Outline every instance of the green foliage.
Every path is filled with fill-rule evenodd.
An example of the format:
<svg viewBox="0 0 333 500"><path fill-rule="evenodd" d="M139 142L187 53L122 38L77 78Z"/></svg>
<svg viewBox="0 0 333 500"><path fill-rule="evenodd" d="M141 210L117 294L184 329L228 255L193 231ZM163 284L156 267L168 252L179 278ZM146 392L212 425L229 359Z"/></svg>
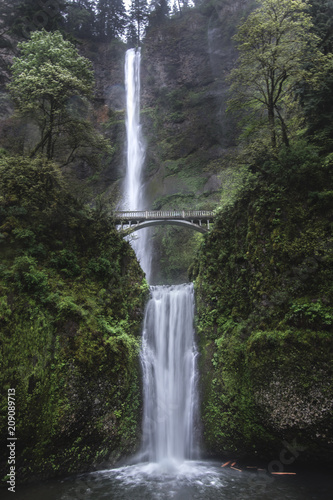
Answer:
<svg viewBox="0 0 333 500"><path fill-rule="evenodd" d="M18 290L22 290L32 292L38 296L39 295L47 290L48 281L47 276L44 272L38 270L36 261L34 258L27 256L22 256L15 259L12 266L11 271L6 273L6 277L10 279L11 277L18 288Z"/></svg>
<svg viewBox="0 0 333 500"><path fill-rule="evenodd" d="M53 31L59 29L61 26L66 5L65 0L57 0L57 5L50 4L46 2L40 2L37 0L15 0L11 2L12 8L11 16L6 21L12 32L20 37L29 38L32 32L42 28L48 31Z"/></svg>
<svg viewBox="0 0 333 500"><path fill-rule="evenodd" d="M270 136L271 145L274 149L278 142L278 134L284 144L288 146L291 130L297 131L301 125L295 92L295 85L303 81L315 84L320 76L320 70L324 62L324 57L318 49L319 39L311 30L312 26L311 18L306 11L307 1L303 0L264 0L261 4L245 21L240 27L235 39L238 43L239 56L238 67L232 71L230 76L232 83L231 90L233 94L230 104L231 109L241 109L246 108L245 120L252 122L260 122L260 129L266 129Z"/></svg>
<svg viewBox="0 0 333 500"><path fill-rule="evenodd" d="M44 30L34 32L29 41L18 44L21 53L20 57L14 58L12 69L12 80L8 87L12 98L20 114L33 120L38 127L39 137L30 152L31 158L41 151L49 160L57 156L65 165L71 162L78 156L96 151L100 152L107 151L107 142L102 139L86 118L88 111L88 103L87 98L91 96L94 82L92 69L90 61L80 55L74 45L64 39L60 32L48 33Z"/></svg>
<svg viewBox="0 0 333 500"><path fill-rule="evenodd" d="M317 35L320 39L320 48L324 54L333 53L333 5L331 0L323 2L320 0L311 0L309 7L310 7L310 13L312 17L314 26L314 30Z"/></svg>
<svg viewBox="0 0 333 500"><path fill-rule="evenodd" d="M330 154L322 156L318 147L304 141L298 141L287 148L283 147L272 153L254 146L245 166L233 171L231 167L223 172L222 203L212 230L204 240L192 269L192 277L195 281L198 314L197 325L201 356L202 414L206 446L216 453L231 451L252 454L255 449L265 457L281 446L281 437L293 439L294 432L307 443L309 456L315 456L319 452L329 460L332 456L325 443L329 432L328 416L325 409L332 395L331 370L333 305L332 270L333 259L331 230L332 210L332 166ZM315 411L311 411L314 393L319 400ZM282 404L285 411L278 411Z"/></svg>
<svg viewBox="0 0 333 500"><path fill-rule="evenodd" d="M60 271L65 275L70 277L73 276L78 276L81 272L80 266L78 264L78 260L76 255L71 251L67 249L63 249L53 255L55 256L50 258L50 265L53 266Z"/></svg>
<svg viewBox="0 0 333 500"><path fill-rule="evenodd" d="M130 5L129 18L128 42L129 42L131 46L139 46L144 35L149 13L148 3L147 0L132 0Z"/></svg>
<svg viewBox="0 0 333 500"><path fill-rule="evenodd" d="M286 319L288 323L299 328L301 327L306 328L311 328L315 330L322 329L331 329L333 322L333 308L323 304L321 300L310 302L301 300L291 305L290 310L286 315Z"/></svg>
<svg viewBox="0 0 333 500"><path fill-rule="evenodd" d="M39 108L42 112L43 106L47 103L52 108L52 112L58 114L62 111L68 99L74 95L89 96L92 90L93 80L93 75L90 62L78 54L77 50L73 44L64 40L60 32L50 33L39 31L32 34L30 41L19 44L21 56L15 59L12 67L13 79L9 87L12 96L20 111L24 113Z"/></svg>
<svg viewBox="0 0 333 500"><path fill-rule="evenodd" d="M28 480L32 472L35 477L49 477L53 475L85 470L93 464L110 458L111 463L122 455L132 453L137 446L141 420L141 395L138 387L139 373L139 334L148 287L130 245L119 236L112 221L99 206L95 209L84 206L71 196L59 168L44 158L5 157L0 160L0 229L2 236L0 251L0 334L1 386L16 388L17 422L21 448L17 464L20 469L20 481ZM7 424L2 410L0 423L2 437ZM0 408L5 408L7 391L3 391L0 400Z"/></svg>
<svg viewBox="0 0 333 500"><path fill-rule="evenodd" d="M94 27L96 19L96 13L94 10L94 2L88 0L84 2L77 2L73 1L67 2L66 17L63 21L64 27L66 31L72 35L81 39L92 38L94 37Z"/></svg>
<svg viewBox="0 0 333 500"><path fill-rule="evenodd" d="M120 271L119 266L115 266L111 264L111 263L108 259L101 257L97 259L91 259L88 264L87 268L88 268L89 272L93 273L96 277L102 280L110 280L114 276L119 279L120 275Z"/></svg>
<svg viewBox="0 0 333 500"><path fill-rule="evenodd" d="M155 239L153 268L155 263L157 270L154 274L156 284L157 283L169 284L182 283L188 281L188 275L187 271L192 263L194 254L198 249L203 238L202 234L189 229L167 226L158 230L155 234ZM155 259L159 261L157 263Z"/></svg>
<svg viewBox="0 0 333 500"><path fill-rule="evenodd" d="M127 22L127 18L126 9L123 0L97 0L96 7L97 12L96 15L96 20L97 36L102 40L106 40L110 41L116 38L121 38L124 33Z"/></svg>
<svg viewBox="0 0 333 500"><path fill-rule="evenodd" d="M333 81L333 65L332 52L326 58L325 62L322 66L322 77L314 89L307 86L306 85L300 88L301 99L304 111L307 121L307 133L321 148L325 152L331 152L333 148L332 137L332 127L333 101L332 97Z"/></svg>
<svg viewBox="0 0 333 500"><path fill-rule="evenodd" d="M24 208L26 210L38 211L42 208L51 207L57 202L57 198L64 184L59 168L53 163L48 161L44 158L40 157L31 160L25 157L14 157L6 156L0 159L0 201L6 206L14 205L21 210Z"/></svg>

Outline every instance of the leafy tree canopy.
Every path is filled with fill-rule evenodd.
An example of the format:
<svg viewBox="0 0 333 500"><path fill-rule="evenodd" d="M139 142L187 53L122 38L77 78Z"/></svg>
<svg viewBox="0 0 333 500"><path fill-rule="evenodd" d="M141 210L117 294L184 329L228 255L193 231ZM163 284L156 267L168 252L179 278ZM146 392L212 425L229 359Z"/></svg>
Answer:
<svg viewBox="0 0 333 500"><path fill-rule="evenodd" d="M20 57L15 58L12 66L13 80L9 87L12 97L21 112L29 111L37 106L44 110L46 101L53 107L52 112L62 109L68 98L74 95L86 96L91 95L94 82L91 64L87 59L79 55L74 45L64 39L60 32L50 33L39 31L32 34L30 41L18 44L21 53Z"/></svg>
<svg viewBox="0 0 333 500"><path fill-rule="evenodd" d="M297 128L295 121L298 111L295 98L295 85L302 81L308 81L314 83L320 76L320 68L323 63L323 58L318 48L319 39L312 31L313 24L310 16L307 11L308 5L307 0L263 0L260 7L250 14L246 21L241 25L235 39L238 44L239 56L238 66L232 71L231 76L233 97L229 102L230 108L237 109L246 108L252 110L253 115L246 118L254 118L256 124L260 123L261 129L269 129L271 145L275 148L280 134L284 144L288 145L290 132L287 126Z"/></svg>
<svg viewBox="0 0 333 500"><path fill-rule="evenodd" d="M73 159L73 152L78 150L82 142L87 143L87 132L90 137L95 133L89 124L84 118L87 107L87 102L86 98L92 95L94 80L90 62L85 58L79 55L77 49L69 42L64 39L60 32L49 33L44 30L32 33L31 40L18 44L22 55L14 59L12 69L13 77L11 82L8 86L13 100L20 114L31 117L38 124L40 131L40 139L31 152L32 157L38 152L46 153L49 159L54 157L56 143L62 140L64 134L68 139L66 147L70 149L68 158Z"/></svg>

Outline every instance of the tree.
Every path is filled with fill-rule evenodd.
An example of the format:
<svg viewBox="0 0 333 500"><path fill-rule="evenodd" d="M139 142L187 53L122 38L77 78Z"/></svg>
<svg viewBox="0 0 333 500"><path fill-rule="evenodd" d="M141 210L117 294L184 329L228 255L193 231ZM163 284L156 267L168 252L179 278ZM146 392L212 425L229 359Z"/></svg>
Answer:
<svg viewBox="0 0 333 500"><path fill-rule="evenodd" d="M319 46L321 50L324 54L333 53L333 0L311 0L310 9L310 13L312 17L314 26L314 32L319 36L320 40Z"/></svg>
<svg viewBox="0 0 333 500"><path fill-rule="evenodd" d="M75 131L81 130L84 122L81 117L85 113L87 98L91 95L94 81L90 62L85 58L79 55L76 48L69 42L64 40L60 32L49 33L45 31L37 31L32 34L30 41L18 44L22 56L14 59L12 68L13 78L8 87L12 98L21 115L30 117L38 124L41 138L30 153L31 158L39 152L45 153L48 159L52 159L55 154L55 146L58 140L63 140L64 133L68 139L67 148L69 144L71 136L75 136ZM71 159L74 159L72 149L69 154ZM86 141L85 134L82 134L82 140ZM73 148L78 149L77 140ZM88 125L83 129L86 133Z"/></svg>
<svg viewBox="0 0 333 500"><path fill-rule="evenodd" d="M125 6L123 0L98 0L97 5L97 17L96 21L97 31L97 35L102 39L109 41L121 37L124 33L125 28L127 24L127 16Z"/></svg>
<svg viewBox="0 0 333 500"><path fill-rule="evenodd" d="M135 27L136 31L136 45L139 45L145 31L145 27L149 16L149 12L147 0L132 0L129 17L130 19L130 27Z"/></svg>
<svg viewBox="0 0 333 500"><path fill-rule="evenodd" d="M31 33L36 30L44 29L48 31L53 31L59 29L63 22L63 14L66 7L65 0L58 0L54 1L46 0L20 0L15 8L15 17L12 24L12 31L21 37L29 38Z"/></svg>
<svg viewBox="0 0 333 500"><path fill-rule="evenodd" d="M325 151L329 152L333 150L333 47L333 0L311 0L311 6L310 11L313 18L313 31L320 38L319 47L320 51L325 55L325 63L322 67L321 77L316 88L312 89L305 85L299 89L304 110L307 121L308 128L307 132Z"/></svg>
<svg viewBox="0 0 333 500"><path fill-rule="evenodd" d="M64 24L66 31L75 36L81 38L93 38L95 34L96 11L95 13L96 5L96 0L72 0L67 2L66 13Z"/></svg>
<svg viewBox="0 0 333 500"><path fill-rule="evenodd" d="M279 132L285 145L289 146L288 118L292 117L296 106L295 86L302 81L311 81L322 60L318 47L318 38L311 30L313 25L310 17L306 10L308 5L307 0L263 0L260 7L253 11L242 25L234 38L238 44L239 58L237 67L232 70L230 77L232 82L231 89L233 96L229 103L230 109L237 109L246 108L253 111L255 120L263 117L264 126L269 129L271 145L275 149Z"/></svg>
<svg viewBox="0 0 333 500"><path fill-rule="evenodd" d="M169 4L168 0L152 0L150 6L152 10L150 15L149 16L149 25L152 26L157 26L162 24L168 19L169 15Z"/></svg>
<svg viewBox="0 0 333 500"><path fill-rule="evenodd" d="M8 78L8 56L12 51L12 41L9 36L10 27L13 21L15 15L14 8L17 2L11 2L8 0L3 0L0 6L0 85L4 83Z"/></svg>

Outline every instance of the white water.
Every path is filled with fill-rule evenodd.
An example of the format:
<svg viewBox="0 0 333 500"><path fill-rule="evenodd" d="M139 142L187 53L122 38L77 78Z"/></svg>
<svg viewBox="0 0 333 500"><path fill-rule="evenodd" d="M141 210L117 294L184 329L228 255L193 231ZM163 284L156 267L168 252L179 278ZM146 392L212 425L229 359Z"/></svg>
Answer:
<svg viewBox="0 0 333 500"><path fill-rule="evenodd" d="M126 114L127 152L127 163L122 208L126 210L132 210L134 211L146 209L145 202L145 192L143 180L143 170L145 155L145 149L141 131L140 114L140 74L141 54L140 49L130 49L126 52L125 65ZM141 230L138 234L134 233L134 237L132 244L142 268L146 275L148 282L150 278L151 256L149 237L150 233L149 229Z"/></svg>
<svg viewBox="0 0 333 500"><path fill-rule="evenodd" d="M143 372L144 406L143 429L143 441L140 459L147 461L153 466L152 470L167 473L177 470L185 460L195 458L194 427L197 410L196 397L196 350L194 340L194 292L192 284L172 286L151 286L151 298L146 308L141 356ZM127 149L127 170L125 179L123 208L131 210L143 210L145 202L143 176L142 172L145 154L140 122L140 50L131 49L126 52L125 69ZM149 230L140 230L132 244L148 281L150 276L151 258L151 244L149 240Z"/></svg>
<svg viewBox="0 0 333 500"><path fill-rule="evenodd" d="M43 482L39 484L19 487L15 497L19 500L75 500L79 499L110 500L193 500L197 499L214 500L283 500L287 498L291 500L326 500L333 497L332 474L319 475L313 472L301 475L272 477L261 469L251 473L243 464L241 473L238 469L222 468L220 463L194 461L196 453L195 436L196 406L196 352L193 336L193 284L168 287L151 287L152 297L147 307L144 328L142 357L145 396L143 429L144 435L141 458L149 462L80 475L73 478ZM133 173L133 181L129 183L140 200L140 177ZM5 498L13 498L7 490L1 494ZM145 252L149 247L142 245Z"/></svg>
<svg viewBox="0 0 333 500"><path fill-rule="evenodd" d="M143 344L141 356L143 369L144 401L143 434L143 456L150 462L157 462L163 470L169 472L172 468L176 469L186 459L192 459L196 456L195 435L195 421L197 414L196 379L196 361L197 353L194 340L194 294L193 283L174 286L157 286L151 287L151 298L146 309L143 333Z"/></svg>

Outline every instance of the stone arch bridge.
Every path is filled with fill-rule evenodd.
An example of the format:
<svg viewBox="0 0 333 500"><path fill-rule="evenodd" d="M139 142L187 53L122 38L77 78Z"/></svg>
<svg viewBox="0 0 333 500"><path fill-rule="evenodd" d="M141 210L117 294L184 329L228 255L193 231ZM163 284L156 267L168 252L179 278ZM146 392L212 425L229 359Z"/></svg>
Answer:
<svg viewBox="0 0 333 500"><path fill-rule="evenodd" d="M202 233L208 232L210 228L210 224L214 221L214 211L195 210L168 210L164 211L117 211L113 212L115 223L126 235L147 227L163 225L177 225L189 228Z"/></svg>

